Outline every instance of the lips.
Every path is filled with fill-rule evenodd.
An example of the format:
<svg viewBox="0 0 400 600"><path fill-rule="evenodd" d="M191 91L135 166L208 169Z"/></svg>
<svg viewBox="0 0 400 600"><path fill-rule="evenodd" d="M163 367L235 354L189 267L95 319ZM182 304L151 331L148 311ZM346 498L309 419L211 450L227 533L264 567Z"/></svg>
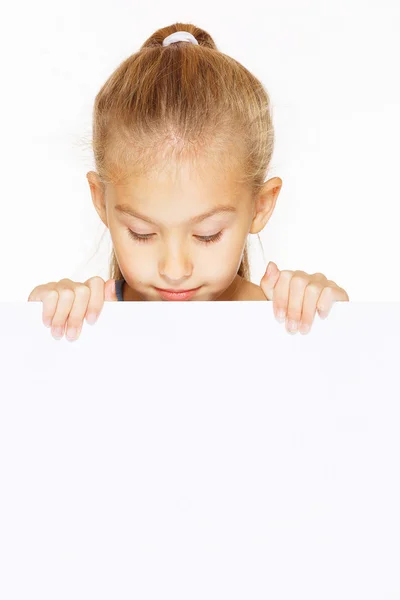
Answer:
<svg viewBox="0 0 400 600"><path fill-rule="evenodd" d="M182 293L186 293L191 292L199 288L193 288L185 290L173 289L168 289L156 288L158 291L171 293L175 293L177 294Z"/></svg>
<svg viewBox="0 0 400 600"><path fill-rule="evenodd" d="M163 300L176 301L188 300L192 298L197 292L201 286L200 287L185 291L181 291L177 292L176 290L172 291L168 291L157 288L155 288Z"/></svg>

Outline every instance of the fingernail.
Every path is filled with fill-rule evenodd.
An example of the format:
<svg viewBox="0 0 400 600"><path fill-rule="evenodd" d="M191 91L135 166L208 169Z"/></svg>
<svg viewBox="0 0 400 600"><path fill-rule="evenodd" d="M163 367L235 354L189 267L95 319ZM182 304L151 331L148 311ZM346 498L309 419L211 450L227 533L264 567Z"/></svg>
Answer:
<svg viewBox="0 0 400 600"><path fill-rule="evenodd" d="M289 319L287 327L291 331L297 331L298 327L298 323L296 321L290 320Z"/></svg>
<svg viewBox="0 0 400 600"><path fill-rule="evenodd" d="M91 313L87 315L86 319L88 324L93 324L95 323L97 319L97 315L93 313Z"/></svg>
<svg viewBox="0 0 400 600"><path fill-rule="evenodd" d="M66 337L69 339L74 339L76 335L76 331L78 331L74 328L71 328L67 330Z"/></svg>
<svg viewBox="0 0 400 600"><path fill-rule="evenodd" d="M284 310L283 309L279 309L276 314L276 317L277 321L281 323L285 321L286 317L286 314Z"/></svg>
<svg viewBox="0 0 400 600"><path fill-rule="evenodd" d="M267 275L268 277L272 276L275 272L275 267L271 262L268 266L267 271Z"/></svg>
<svg viewBox="0 0 400 600"><path fill-rule="evenodd" d="M307 334L309 332L310 328L311 327L307 324L302 323L300 327L299 332L303 334Z"/></svg>

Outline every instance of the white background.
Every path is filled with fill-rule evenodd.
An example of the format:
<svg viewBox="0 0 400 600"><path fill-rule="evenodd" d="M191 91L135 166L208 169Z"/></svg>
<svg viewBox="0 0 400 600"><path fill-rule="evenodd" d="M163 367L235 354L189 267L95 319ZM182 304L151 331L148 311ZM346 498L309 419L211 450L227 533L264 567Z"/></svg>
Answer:
<svg viewBox="0 0 400 600"><path fill-rule="evenodd" d="M281 269L321 272L347 290L351 301L400 301L398 258L400 254L399 219L399 189L400 89L398 69L400 50L400 4L394 0L351 0L333 2L282 0L235 4L231 2L154 2L71 0L67 3L28 0L8 5L2 12L0 43L1 83L0 110L2 183L1 190L0 245L1 268L0 297L2 301L26 300L34 286L68 277L81 282L96 274L108 279L109 233L104 237L98 253L93 257L105 229L92 204L86 173L94 168L90 146L92 107L97 91L120 63L135 51L155 30L178 21L191 22L211 33L220 51L232 56L262 80L271 97L276 134L276 145L268 177L280 176L284 183L274 214L260 236L264 247L265 262L256 236L251 236L252 280L258 284L270 259Z"/></svg>

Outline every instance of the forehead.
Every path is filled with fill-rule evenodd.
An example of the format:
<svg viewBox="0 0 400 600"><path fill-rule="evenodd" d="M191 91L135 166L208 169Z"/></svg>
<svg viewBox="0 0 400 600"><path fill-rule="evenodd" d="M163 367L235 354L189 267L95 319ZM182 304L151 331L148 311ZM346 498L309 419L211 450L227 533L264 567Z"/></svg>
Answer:
<svg viewBox="0 0 400 600"><path fill-rule="evenodd" d="M222 169L218 172L215 168L204 166L200 168L191 168L187 166L174 166L144 174L131 176L122 183L113 186L112 194L114 206L118 212L142 219L160 227L170 228L182 226L189 226L202 221L201 216L221 207L230 207L231 210L217 212L208 218L211 220L233 218L235 214L245 213L249 204L246 191L243 185L238 184L233 173Z"/></svg>
<svg viewBox="0 0 400 600"><path fill-rule="evenodd" d="M122 183L113 186L116 196L130 197L139 204L145 201L147 205L153 200L157 201L161 199L179 202L192 203L196 205L222 198L232 200L244 192L243 186L238 183L233 170L219 169L207 164L192 166L185 164L174 164L157 168L147 173L136 174L128 178Z"/></svg>

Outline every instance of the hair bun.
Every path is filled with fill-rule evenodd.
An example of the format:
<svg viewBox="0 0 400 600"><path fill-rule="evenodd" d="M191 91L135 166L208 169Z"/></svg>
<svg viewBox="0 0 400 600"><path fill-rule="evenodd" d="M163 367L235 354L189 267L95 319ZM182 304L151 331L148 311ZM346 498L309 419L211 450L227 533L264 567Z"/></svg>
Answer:
<svg viewBox="0 0 400 600"><path fill-rule="evenodd" d="M187 34L189 39L185 40L174 40L177 41L186 41L195 43L204 47L207 47L211 49L217 50L217 47L211 35L206 31L191 24L179 23L175 23L175 24L159 29L148 38L142 45L140 49L148 48L158 46L165 46L164 41L171 36L175 34L183 35ZM195 42L191 39L191 35L196 40Z"/></svg>
<svg viewBox="0 0 400 600"><path fill-rule="evenodd" d="M198 41L190 32L184 31L178 31L173 33L166 37L163 41L163 46L167 46L174 43L182 41L198 45Z"/></svg>

